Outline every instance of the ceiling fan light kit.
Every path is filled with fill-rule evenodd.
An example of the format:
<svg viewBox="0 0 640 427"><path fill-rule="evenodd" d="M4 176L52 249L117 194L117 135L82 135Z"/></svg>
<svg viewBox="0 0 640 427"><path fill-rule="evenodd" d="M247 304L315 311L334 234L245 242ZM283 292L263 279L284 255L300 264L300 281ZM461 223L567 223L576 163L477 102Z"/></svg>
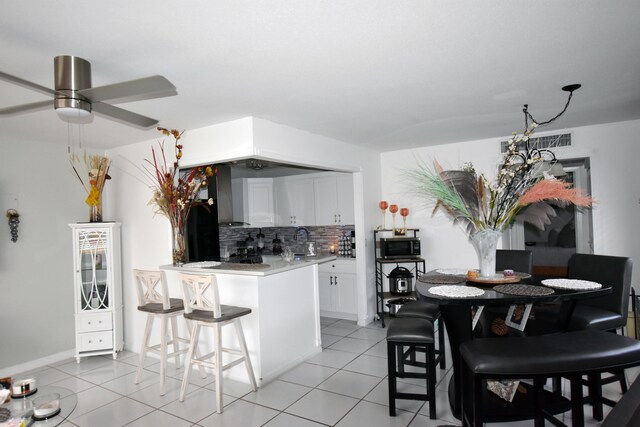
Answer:
<svg viewBox="0 0 640 427"><path fill-rule="evenodd" d="M91 88L91 66L89 62L82 58L73 56L56 56L54 59L54 78L56 94L54 100L54 107L57 113L63 118L86 117L91 114L91 103L83 96L78 94L79 90Z"/></svg>
<svg viewBox="0 0 640 427"><path fill-rule="evenodd" d="M63 55L54 57L54 90L0 71L0 79L44 94L53 97L54 108L60 117L64 120L89 117L93 111L106 118L141 128L149 128L158 125L157 120L114 106L105 102L128 102L152 99L177 95L176 87L165 78L159 75L93 88L91 78L91 65L87 60L75 56ZM0 109L0 117L40 110L50 106L50 101L42 101L33 103Z"/></svg>

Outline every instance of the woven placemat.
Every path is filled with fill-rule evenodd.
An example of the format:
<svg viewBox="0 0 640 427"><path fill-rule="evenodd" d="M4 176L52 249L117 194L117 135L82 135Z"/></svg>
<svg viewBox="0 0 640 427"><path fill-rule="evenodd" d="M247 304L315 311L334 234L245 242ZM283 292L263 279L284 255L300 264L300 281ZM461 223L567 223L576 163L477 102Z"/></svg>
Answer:
<svg viewBox="0 0 640 427"><path fill-rule="evenodd" d="M418 281L425 283L432 284L456 284L463 283L466 281L465 277L445 274L430 274L428 275L423 275L418 278Z"/></svg>
<svg viewBox="0 0 640 427"><path fill-rule="evenodd" d="M540 286L529 285L519 284L507 284L505 285L498 285L493 287L493 290L506 294L512 295L523 296L542 296L554 294L556 292L552 289Z"/></svg>

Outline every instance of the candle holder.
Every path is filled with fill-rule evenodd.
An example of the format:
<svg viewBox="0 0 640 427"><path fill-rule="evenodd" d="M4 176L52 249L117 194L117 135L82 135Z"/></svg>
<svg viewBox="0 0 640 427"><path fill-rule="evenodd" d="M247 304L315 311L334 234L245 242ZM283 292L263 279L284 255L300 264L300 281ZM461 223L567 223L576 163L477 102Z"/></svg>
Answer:
<svg viewBox="0 0 640 427"><path fill-rule="evenodd" d="M409 214L409 209L407 208L401 208L400 211L400 215L402 216L403 220L403 226L404 234L406 234L407 228L406 223L406 219Z"/></svg>
<svg viewBox="0 0 640 427"><path fill-rule="evenodd" d="M396 228L395 223L396 214L398 211L398 206L395 204L393 204L389 206L389 211L390 211L392 215L393 227L394 232Z"/></svg>
<svg viewBox="0 0 640 427"><path fill-rule="evenodd" d="M382 230L386 229L386 210L388 207L388 205L387 201L380 201L379 204L379 208L381 209L382 213L382 217L383 219L381 228Z"/></svg>

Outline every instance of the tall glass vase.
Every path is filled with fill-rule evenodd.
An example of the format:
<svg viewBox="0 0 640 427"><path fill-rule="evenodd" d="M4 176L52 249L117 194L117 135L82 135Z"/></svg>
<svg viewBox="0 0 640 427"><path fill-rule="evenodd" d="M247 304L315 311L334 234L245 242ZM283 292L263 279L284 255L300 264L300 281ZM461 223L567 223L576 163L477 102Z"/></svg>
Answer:
<svg viewBox="0 0 640 427"><path fill-rule="evenodd" d="M480 273L479 277L491 277L495 275L496 271L496 251L498 241L502 235L502 232L491 229L484 229L474 234L469 238L474 248L478 257Z"/></svg>
<svg viewBox="0 0 640 427"><path fill-rule="evenodd" d="M172 260L174 266L182 266L186 261L186 246L185 231L184 227L172 227Z"/></svg>
<svg viewBox="0 0 640 427"><path fill-rule="evenodd" d="M97 203L93 205L89 205L89 221L92 222L102 222L102 204L101 197L100 199Z"/></svg>

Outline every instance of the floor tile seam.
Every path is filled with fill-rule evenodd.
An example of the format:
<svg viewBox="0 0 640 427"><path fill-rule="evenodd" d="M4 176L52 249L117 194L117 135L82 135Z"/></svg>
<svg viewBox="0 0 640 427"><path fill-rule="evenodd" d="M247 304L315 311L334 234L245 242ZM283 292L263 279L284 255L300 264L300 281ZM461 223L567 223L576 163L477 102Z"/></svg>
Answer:
<svg viewBox="0 0 640 427"><path fill-rule="evenodd" d="M388 408L388 404L387 406L380 404L376 402L372 402L364 400L364 396L363 398L359 399L357 403L342 416L334 425L335 426L337 425L351 413L358 405L364 401L364 402L373 404L379 406L383 407ZM407 411L396 408L396 411L399 411L411 413L410 411Z"/></svg>
<svg viewBox="0 0 640 427"><path fill-rule="evenodd" d="M181 417L173 413L171 413L167 411L160 408L155 408L156 411L159 411L177 418L191 424L192 426L195 425L199 425L198 423ZM213 414L209 414L206 418ZM215 413L215 409L214 412L212 413ZM148 415L150 414L145 414ZM198 420L201 421L203 420Z"/></svg>
<svg viewBox="0 0 640 427"><path fill-rule="evenodd" d="M83 417L104 407L123 399L136 400L128 398L127 396L119 395L120 397L112 401L110 401L95 408L90 411L80 414L74 414L72 411L70 415L69 414L68 420L71 420L71 422L76 419ZM152 409L153 410L147 413L147 414L151 412L157 408L155 408L142 402L139 402ZM73 415L77 415L75 417L71 418Z"/></svg>
<svg viewBox="0 0 640 427"><path fill-rule="evenodd" d="M273 410L277 411L281 413L299 401L315 389L316 388L312 388L306 387L310 389L308 390L301 396L283 409L276 408L270 407L264 404L246 400L242 398L237 399L248 403L253 404Z"/></svg>
<svg viewBox="0 0 640 427"><path fill-rule="evenodd" d="M379 381L362 397L357 397L340 393L334 391L321 388L319 388L326 380L315 388L322 391L329 392L349 397L356 399L363 399L377 387L383 380L384 382L384 378L381 378L365 374L360 374L362 375L366 375L374 379L378 379Z"/></svg>
<svg viewBox="0 0 640 427"><path fill-rule="evenodd" d="M303 416L287 412L286 413L286 410L279 412L282 414L284 414L296 417L296 418L300 418L314 423L324 426L332 427L334 425L324 423L320 421L309 418L307 418Z"/></svg>
<svg viewBox="0 0 640 427"><path fill-rule="evenodd" d="M339 343L343 339L349 337L343 337L343 338L334 343L329 346L329 349L340 351L342 351L351 353L353 352L351 352L347 350L342 350L337 348L333 348L333 346ZM372 345L364 350L358 353L353 353L354 354L358 354L359 356L365 353L370 350L378 344L380 343L376 341L376 343ZM360 341L366 341L360 339L354 338L350 338L352 339L356 339Z"/></svg>

